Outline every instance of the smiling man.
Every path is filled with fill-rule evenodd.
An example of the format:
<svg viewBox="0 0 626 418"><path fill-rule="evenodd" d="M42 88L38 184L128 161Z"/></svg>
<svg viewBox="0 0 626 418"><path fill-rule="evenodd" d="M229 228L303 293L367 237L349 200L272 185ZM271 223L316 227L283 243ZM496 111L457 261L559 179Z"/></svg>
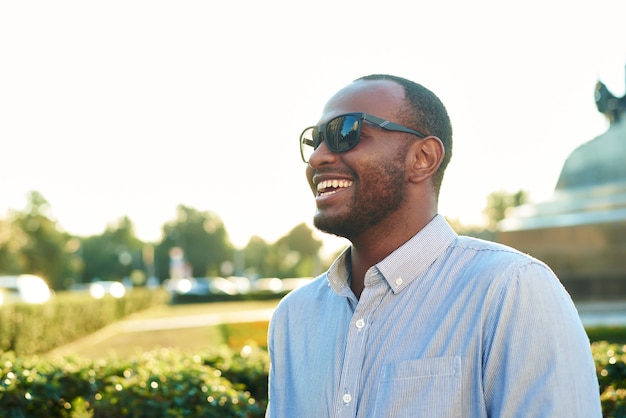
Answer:
<svg viewBox="0 0 626 418"><path fill-rule="evenodd" d="M548 266L509 247L457 235L438 212L438 197L443 175L452 154L452 127L445 107L431 91L411 81L390 75L372 75L356 80L334 95L325 106L319 124L303 130L300 140L301 154L316 204L314 223L319 230L347 238L351 243L326 272L310 284L292 292L280 302L271 321L268 340L271 359L269 418L370 417L601 417L599 391L589 342L571 299Z"/></svg>

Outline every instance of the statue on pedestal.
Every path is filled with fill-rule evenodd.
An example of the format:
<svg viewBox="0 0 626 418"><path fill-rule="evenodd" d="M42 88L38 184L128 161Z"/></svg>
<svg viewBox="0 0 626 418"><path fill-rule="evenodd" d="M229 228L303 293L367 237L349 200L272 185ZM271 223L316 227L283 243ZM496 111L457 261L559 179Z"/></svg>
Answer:
<svg viewBox="0 0 626 418"><path fill-rule="evenodd" d="M611 299L626 299L626 95L618 97L611 93L603 82L598 81L595 88L595 101L598 111L606 116L610 124L606 132L584 143L572 151L564 163L553 194L547 201L515 207L499 225L498 240L537 257L553 268L574 299L606 300Z"/></svg>

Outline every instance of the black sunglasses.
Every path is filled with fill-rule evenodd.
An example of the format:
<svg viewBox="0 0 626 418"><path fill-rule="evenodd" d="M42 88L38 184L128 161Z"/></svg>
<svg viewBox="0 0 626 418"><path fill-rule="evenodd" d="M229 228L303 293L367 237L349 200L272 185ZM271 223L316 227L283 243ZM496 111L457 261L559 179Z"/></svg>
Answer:
<svg viewBox="0 0 626 418"><path fill-rule="evenodd" d="M325 123L319 125L306 128L300 136L300 149L302 160L307 164L311 155L319 146L323 140L331 151L337 153L345 152L355 147L359 142L362 124L363 119L385 130L401 132L412 134L422 138L427 136L415 130L387 120L365 113L348 113L336 117Z"/></svg>

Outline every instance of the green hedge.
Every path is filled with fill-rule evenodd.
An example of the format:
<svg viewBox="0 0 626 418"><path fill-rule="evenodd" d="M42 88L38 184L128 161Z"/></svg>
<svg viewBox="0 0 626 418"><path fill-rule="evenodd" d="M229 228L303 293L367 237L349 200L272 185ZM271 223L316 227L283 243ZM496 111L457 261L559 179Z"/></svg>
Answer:
<svg viewBox="0 0 626 418"><path fill-rule="evenodd" d="M0 306L0 352L11 351L21 356L43 353L90 334L129 315L146 309L150 307L167 303L169 296L163 289L136 288L129 291L123 298L117 299L110 297L95 300L87 293L60 293L51 301L42 305L17 304Z"/></svg>
<svg viewBox="0 0 626 418"><path fill-rule="evenodd" d="M140 418L164 417L262 417L267 403L267 381L269 362L267 351L256 346L246 345L239 352L226 347L195 353L185 353L180 350L154 350L126 359L112 358L94 361L75 357L53 358L31 356L25 358L6 353L0 356L0 413L3 418L40 417L97 418L121 417ZM626 346L604 342L596 342L591 345L600 386L603 417L626 417Z"/></svg>
<svg viewBox="0 0 626 418"><path fill-rule="evenodd" d="M92 360L76 357L19 357L11 353L0 354L0 416L4 418L31 417L107 418L121 416L134 418L163 417L262 417L267 403L267 381L269 365L268 351L251 343L239 350L223 347L191 353L180 350L162 349L149 351L126 359L114 358ZM600 387L600 396L604 417L626 417L626 346L602 341L591 345Z"/></svg>
<svg viewBox="0 0 626 418"><path fill-rule="evenodd" d="M596 370L600 386L601 399L604 417L626 417L626 345L611 343L604 341L591 343L592 350L596 366Z"/></svg>
<svg viewBox="0 0 626 418"><path fill-rule="evenodd" d="M38 417L103 418L122 417L138 418L169 417L263 417L267 401L267 380L269 360L266 350L246 345L239 353L226 348L211 350L195 354L184 354L180 351L163 349L147 352L127 360L113 359L94 361L71 357L59 358L17 357L11 354L4 354L0 358L0 415L7 418Z"/></svg>

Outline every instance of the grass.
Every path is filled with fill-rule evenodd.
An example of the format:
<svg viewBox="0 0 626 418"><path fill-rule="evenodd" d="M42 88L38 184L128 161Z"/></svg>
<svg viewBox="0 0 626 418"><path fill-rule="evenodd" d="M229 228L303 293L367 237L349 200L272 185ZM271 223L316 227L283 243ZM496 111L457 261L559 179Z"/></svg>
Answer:
<svg viewBox="0 0 626 418"><path fill-rule="evenodd" d="M170 330L146 331L127 333L118 333L96 344L82 345L71 352L85 358L94 359L112 357L129 357L144 352L164 348L178 348L191 351L207 349L207 347L224 345L226 341L219 327L212 326L208 327L185 328Z"/></svg>

